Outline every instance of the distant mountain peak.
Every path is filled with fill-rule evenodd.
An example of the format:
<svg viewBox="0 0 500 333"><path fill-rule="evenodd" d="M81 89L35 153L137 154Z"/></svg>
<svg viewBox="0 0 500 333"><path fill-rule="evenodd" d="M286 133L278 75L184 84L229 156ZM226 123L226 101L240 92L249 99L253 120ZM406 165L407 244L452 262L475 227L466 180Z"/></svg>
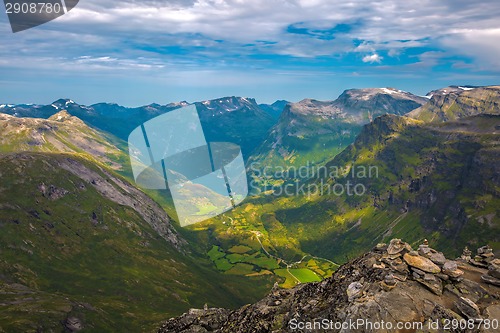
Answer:
<svg viewBox="0 0 500 333"><path fill-rule="evenodd" d="M65 98L67 99L59 99L53 102L52 104L53 106L57 106L58 108L62 108L66 107L71 104L78 104L73 101L74 100L69 99Z"/></svg>
<svg viewBox="0 0 500 333"><path fill-rule="evenodd" d="M70 121L78 121L83 123L80 119L72 115L66 110L62 110L48 118L48 120L53 121L61 122Z"/></svg>
<svg viewBox="0 0 500 333"><path fill-rule="evenodd" d="M249 104L256 105L256 103L255 99L246 97L228 96L227 97L217 98L218 99L207 100L200 102L202 104L206 106L209 105L213 105L217 103L219 104L232 105L230 104L237 106L244 104Z"/></svg>
<svg viewBox="0 0 500 333"><path fill-rule="evenodd" d="M270 104L259 104L259 107L266 112L272 117L276 120L279 119L280 116L289 103L288 101L284 100L278 100L273 103L269 105Z"/></svg>
<svg viewBox="0 0 500 333"><path fill-rule="evenodd" d="M184 100L183 101L177 102L173 102L166 105L168 107L183 107L192 104ZM150 105L152 106L154 105L159 107L162 106L156 103L154 103Z"/></svg>
<svg viewBox="0 0 500 333"><path fill-rule="evenodd" d="M387 113L397 114L402 115L428 102L426 98L414 95L405 91L388 87L390 88L373 88L351 89L346 90L334 101L320 101L315 99L307 98L297 103L291 103L289 109L291 113L306 115L312 115L326 117L346 118L353 117L363 122L362 119L369 119L375 116Z"/></svg>
<svg viewBox="0 0 500 333"><path fill-rule="evenodd" d="M286 100L276 100L275 102L270 105L276 105L286 104L290 103Z"/></svg>
<svg viewBox="0 0 500 333"><path fill-rule="evenodd" d="M428 99L413 95L403 91L392 88L368 88L364 89L351 89L344 91L336 101L321 101L311 98L307 98L295 103L288 103L279 117L278 123L273 126L266 139L251 159L265 165L269 165L287 167L293 165L305 165L309 160L319 164L328 161L353 141L363 125L369 123L381 115L388 114L403 115L428 102Z"/></svg>
<svg viewBox="0 0 500 333"><path fill-rule="evenodd" d="M420 104L424 104L426 102L424 98L419 96L414 95L408 92L398 89L390 87L385 87L381 88L370 88L350 89L346 90L340 95L338 99L341 100L349 98L353 99L366 100L370 100L382 96L388 96L394 99L411 100Z"/></svg>
<svg viewBox="0 0 500 333"><path fill-rule="evenodd" d="M229 97L225 97L212 100L207 100L200 102L193 103L199 107L199 111L203 114L206 113L214 116L241 110L252 110L258 112L262 112L256 102L253 98L231 96Z"/></svg>

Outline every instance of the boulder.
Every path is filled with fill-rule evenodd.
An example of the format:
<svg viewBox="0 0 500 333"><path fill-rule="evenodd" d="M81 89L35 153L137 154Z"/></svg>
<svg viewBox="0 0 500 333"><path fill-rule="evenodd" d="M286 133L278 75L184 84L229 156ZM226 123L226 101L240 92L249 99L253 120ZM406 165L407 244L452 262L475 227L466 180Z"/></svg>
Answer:
<svg viewBox="0 0 500 333"><path fill-rule="evenodd" d="M382 282L381 280L381 284L382 288L386 291L389 291L396 287L396 286L398 282L395 278L393 274L388 274L388 276L387 274Z"/></svg>
<svg viewBox="0 0 500 333"><path fill-rule="evenodd" d="M403 258L409 266L417 268L425 272L430 273L440 273L441 271L440 267L435 264L430 260L426 258L419 255L411 255L407 252L403 257Z"/></svg>
<svg viewBox="0 0 500 333"><path fill-rule="evenodd" d="M435 275L437 276L437 277L445 281L449 280L450 277L448 275L439 273Z"/></svg>
<svg viewBox="0 0 500 333"><path fill-rule="evenodd" d="M395 286L397 284L397 280L395 278L393 274L389 274L385 276L384 281L387 284L391 286Z"/></svg>
<svg viewBox="0 0 500 333"><path fill-rule="evenodd" d="M489 264L490 263L496 260L492 249L487 245L482 247L481 247L477 250L477 254L474 258L469 261L472 265L484 268L488 268Z"/></svg>
<svg viewBox="0 0 500 333"><path fill-rule="evenodd" d="M416 268L412 267L412 270L411 268L413 278L417 279L422 278L423 278L426 273L423 271Z"/></svg>
<svg viewBox="0 0 500 333"><path fill-rule="evenodd" d="M483 261L487 263L489 263L495 259L495 255L492 253L487 253L480 256L483 257Z"/></svg>
<svg viewBox="0 0 500 333"><path fill-rule="evenodd" d="M399 273L404 274L408 273L408 267L403 261L401 258L392 259L383 257L381 261L388 265L390 269L394 271Z"/></svg>
<svg viewBox="0 0 500 333"><path fill-rule="evenodd" d="M420 245L418 250L418 254L424 257L429 259L439 266L441 266L445 263L446 259L443 253L437 251L431 248L427 245L425 244L421 244L423 245Z"/></svg>
<svg viewBox="0 0 500 333"><path fill-rule="evenodd" d="M82 321L79 318L75 317L67 317L64 323L65 328L70 332L76 332L80 331L84 328L83 325Z"/></svg>
<svg viewBox="0 0 500 333"><path fill-rule="evenodd" d="M483 268L487 268L488 266L489 265L485 262L483 257L479 255L476 255L474 258L469 261L469 263L475 266Z"/></svg>

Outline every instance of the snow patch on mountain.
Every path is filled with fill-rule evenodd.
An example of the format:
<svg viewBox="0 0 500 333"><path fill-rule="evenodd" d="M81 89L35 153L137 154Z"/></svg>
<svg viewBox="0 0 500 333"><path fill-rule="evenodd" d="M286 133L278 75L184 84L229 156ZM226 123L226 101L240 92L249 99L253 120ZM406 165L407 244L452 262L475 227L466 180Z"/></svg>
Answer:
<svg viewBox="0 0 500 333"><path fill-rule="evenodd" d="M395 93L396 93L396 91L389 89L385 88L381 88L382 91L388 94L392 94L391 95Z"/></svg>

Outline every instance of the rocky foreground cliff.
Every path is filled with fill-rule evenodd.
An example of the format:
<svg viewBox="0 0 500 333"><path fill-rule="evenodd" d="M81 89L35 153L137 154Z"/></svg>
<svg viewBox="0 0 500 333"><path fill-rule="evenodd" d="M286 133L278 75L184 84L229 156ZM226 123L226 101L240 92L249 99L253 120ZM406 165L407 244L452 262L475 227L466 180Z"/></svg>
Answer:
<svg viewBox="0 0 500 333"><path fill-rule="evenodd" d="M441 253L431 248L426 241L415 250L408 244L395 238L389 244L379 244L371 251L339 268L332 277L320 282L299 285L292 289L281 289L276 286L266 297L257 303L233 311L217 308L193 309L179 317L167 320L158 331L159 333L218 332L437 332L500 332L500 259L496 259L492 249L487 246L479 248L475 256L466 247L461 257L455 260L449 260Z"/></svg>

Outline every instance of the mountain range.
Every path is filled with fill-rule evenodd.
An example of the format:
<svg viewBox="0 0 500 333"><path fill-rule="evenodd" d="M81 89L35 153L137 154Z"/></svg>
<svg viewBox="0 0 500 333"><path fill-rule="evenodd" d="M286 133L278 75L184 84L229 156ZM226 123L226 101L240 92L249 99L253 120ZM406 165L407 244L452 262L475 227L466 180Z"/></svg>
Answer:
<svg viewBox="0 0 500 333"><path fill-rule="evenodd" d="M285 169L308 164L322 165L354 141L364 124L368 123L378 116L385 114L393 114L402 115L419 107L428 102L427 98L417 96L403 91L390 88L369 88L367 89L355 89L345 90L335 101L319 101L311 99L306 99L296 103L290 103L286 106L277 123L272 128L268 137L253 155L249 163L254 165L253 169L262 170L266 168L274 169L278 168ZM280 181L270 177L271 186Z"/></svg>
<svg viewBox="0 0 500 333"><path fill-rule="evenodd" d="M241 145L243 153L246 157L265 136L274 123L274 119L282 110L287 101L279 101L272 105L263 104L259 106L253 98L226 97L214 100L193 103L197 108L202 124L206 130L205 134L207 141L229 141ZM157 116L191 104L185 101L172 103L166 105L152 104L140 107L130 108L110 103L100 103L88 106L78 104L70 99L60 99L48 105L26 104L15 105L11 104L0 104L0 112L18 117L41 118L46 119L63 110L85 122L89 125L100 130L111 134L125 141L133 130L145 122Z"/></svg>

